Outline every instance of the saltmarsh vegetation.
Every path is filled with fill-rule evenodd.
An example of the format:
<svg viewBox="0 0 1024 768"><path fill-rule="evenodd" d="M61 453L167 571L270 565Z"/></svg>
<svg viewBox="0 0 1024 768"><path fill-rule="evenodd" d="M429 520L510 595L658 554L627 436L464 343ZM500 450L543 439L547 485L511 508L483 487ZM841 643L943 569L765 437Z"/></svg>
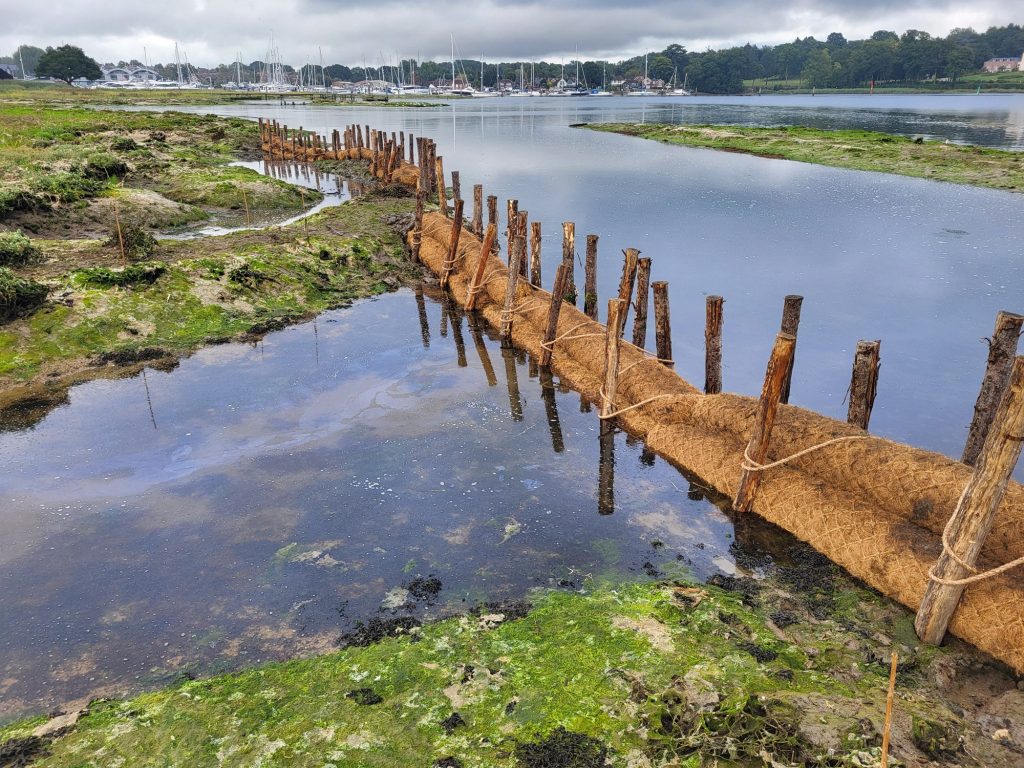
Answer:
<svg viewBox="0 0 1024 768"><path fill-rule="evenodd" d="M1024 191L1024 156L1020 153L858 130L826 130L793 126L768 128L724 125L681 125L609 123L585 125L589 129L640 137L668 143L742 153L777 159L785 159L837 167L889 173L1019 192Z"/></svg>

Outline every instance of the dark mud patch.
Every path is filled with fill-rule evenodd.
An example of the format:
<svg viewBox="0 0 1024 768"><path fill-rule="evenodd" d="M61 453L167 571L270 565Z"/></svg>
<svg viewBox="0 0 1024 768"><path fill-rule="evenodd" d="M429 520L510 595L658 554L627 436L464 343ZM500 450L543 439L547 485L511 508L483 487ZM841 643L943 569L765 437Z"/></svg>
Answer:
<svg viewBox="0 0 1024 768"><path fill-rule="evenodd" d="M749 641L738 643L739 648L751 655L754 659L760 663L768 663L778 658L778 653L768 648Z"/></svg>
<svg viewBox="0 0 1024 768"><path fill-rule="evenodd" d="M170 357L172 353L165 349L158 347L143 347L136 349L129 348L113 350L101 353L94 358L94 365L105 365L112 364L118 366L129 366L144 362Z"/></svg>
<svg viewBox="0 0 1024 768"><path fill-rule="evenodd" d="M420 621L410 616L398 616L386 618L375 617L366 622L358 621L352 630L339 636L337 643L340 648L355 647L365 647L389 637L405 633L421 625Z"/></svg>
<svg viewBox="0 0 1024 768"><path fill-rule="evenodd" d="M463 768L464 764L459 759L452 756L448 756L439 759L433 763L433 768Z"/></svg>
<svg viewBox="0 0 1024 768"><path fill-rule="evenodd" d="M65 389L37 392L0 409L0 432L15 431L20 431L34 427L53 410L70 402L69 390Z"/></svg>
<svg viewBox="0 0 1024 768"><path fill-rule="evenodd" d="M9 741L0 744L0 768L20 768L31 765L36 761L47 756L49 752L49 743L48 739L32 736L10 739Z"/></svg>
<svg viewBox="0 0 1024 768"><path fill-rule="evenodd" d="M762 587L756 580L746 577L729 576L720 574L715 574L706 581L708 585L739 594L744 603L750 605L761 594Z"/></svg>
<svg viewBox="0 0 1024 768"><path fill-rule="evenodd" d="M441 580L431 574L426 577L417 577L404 587L416 601L422 600L431 601L440 593L443 586Z"/></svg>
<svg viewBox="0 0 1024 768"><path fill-rule="evenodd" d="M346 698L353 700L357 705L368 706L379 704L383 701L383 697L371 688L367 687L363 687L351 691L346 694Z"/></svg>
<svg viewBox="0 0 1024 768"><path fill-rule="evenodd" d="M457 728L466 726L466 722L459 712L453 712L450 716L444 719L441 723L441 727L447 735L451 735Z"/></svg>
<svg viewBox="0 0 1024 768"><path fill-rule="evenodd" d="M486 614L492 615L501 614L506 622L521 619L527 616L534 607L530 602L523 600L507 600L505 601L489 601L473 608L470 612L472 615L479 616Z"/></svg>
<svg viewBox="0 0 1024 768"><path fill-rule="evenodd" d="M609 749L599 741L583 734L568 731L561 725L542 740L517 745L515 755L518 765L524 768L602 768L605 764Z"/></svg>

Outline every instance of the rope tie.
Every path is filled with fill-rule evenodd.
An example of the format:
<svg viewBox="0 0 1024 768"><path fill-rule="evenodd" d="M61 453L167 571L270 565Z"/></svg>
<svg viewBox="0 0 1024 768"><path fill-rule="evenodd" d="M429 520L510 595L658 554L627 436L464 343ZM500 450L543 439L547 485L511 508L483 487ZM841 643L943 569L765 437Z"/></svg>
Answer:
<svg viewBox="0 0 1024 768"><path fill-rule="evenodd" d="M511 321L513 315L537 304L537 300L529 297L507 310L503 308L501 312L500 319L500 323L507 323Z"/></svg>
<svg viewBox="0 0 1024 768"><path fill-rule="evenodd" d="M589 319L574 326L564 333L548 342L541 342L542 349L543 348L553 352L554 346L556 342L567 339L576 331L592 322ZM600 333L594 333L592 334L585 334L585 336L604 335Z"/></svg>
<svg viewBox="0 0 1024 768"><path fill-rule="evenodd" d="M796 459L834 444L848 441L868 439L870 435L849 435L831 439L809 447L782 459L766 464L759 464L749 456L749 445L744 451L744 457L740 467L745 471L763 471L784 465Z"/></svg>
<svg viewBox="0 0 1024 768"><path fill-rule="evenodd" d="M973 565L969 564L954 552L949 540L950 531L955 518L955 511L959 508L967 493L966 485L952 514L943 530L942 537L943 553L947 555L964 569L974 574L960 579L946 579L938 576L935 572L938 562L933 565L928 574L928 579L943 586L965 586L991 578L1024 565L1024 556L999 566L980 572Z"/></svg>
<svg viewBox="0 0 1024 768"><path fill-rule="evenodd" d="M644 406L655 401L672 397L677 397L678 393L665 393L656 395L639 402L614 411L606 415L599 415L599 419L605 420L614 418L622 414ZM602 386L599 392L603 403L607 405L611 405L606 395Z"/></svg>

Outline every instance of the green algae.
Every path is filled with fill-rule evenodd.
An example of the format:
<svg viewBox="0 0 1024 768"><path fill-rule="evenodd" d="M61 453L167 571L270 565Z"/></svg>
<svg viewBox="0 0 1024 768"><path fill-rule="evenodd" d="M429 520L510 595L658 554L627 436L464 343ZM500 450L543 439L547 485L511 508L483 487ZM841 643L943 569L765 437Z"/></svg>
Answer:
<svg viewBox="0 0 1024 768"><path fill-rule="evenodd" d="M801 717L790 695L813 694L863 699L867 690L882 706L886 674L879 673L855 690L806 667L808 658L798 647L778 640L738 594L717 588L642 583L584 593L538 592L534 609L523 618L506 621L501 614L452 618L368 645L317 658L270 665L240 673L195 681L125 701L95 701L71 733L55 740L38 766L176 765L355 766L427 765L455 755L468 766L524 766L540 741L588 746L588 755L605 749L611 765L654 765L672 755L718 755L721 765L760 764L761 751L785 760L797 755L810 762L815 752L800 732ZM759 662L736 644L742 634L779 649L773 662ZM689 712L685 731L668 712Z"/></svg>
<svg viewBox="0 0 1024 768"><path fill-rule="evenodd" d="M860 130L829 130L790 126L768 128L739 126L641 124L609 123L580 126L588 129L640 137L667 143L749 154L776 159L785 159L843 168L887 173L1019 192L1024 190L1024 159L1020 153Z"/></svg>

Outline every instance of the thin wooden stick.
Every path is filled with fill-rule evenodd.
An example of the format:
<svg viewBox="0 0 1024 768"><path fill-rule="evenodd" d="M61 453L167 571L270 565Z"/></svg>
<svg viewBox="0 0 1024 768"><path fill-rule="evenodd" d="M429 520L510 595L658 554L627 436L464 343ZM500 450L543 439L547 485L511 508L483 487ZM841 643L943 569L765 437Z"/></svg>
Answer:
<svg viewBox="0 0 1024 768"><path fill-rule="evenodd" d="M443 157L438 155L435 159L435 170L437 181L437 191L439 208L443 216L449 217L449 208L447 194L447 189L445 185L443 163Z"/></svg>
<svg viewBox="0 0 1024 768"><path fill-rule="evenodd" d="M983 445L990 425L1007 384L1024 322L1024 315L1001 311L997 315L994 333L988 343L989 349L986 370L974 408L974 414L961 460L965 464L971 465L975 463Z"/></svg>
<svg viewBox="0 0 1024 768"><path fill-rule="evenodd" d="M887 768L888 764L888 756L893 710L896 679L898 667L898 654L894 650L891 655L891 664L886 703L885 717L883 731L883 736L880 759L880 764L881 768Z"/></svg>
<svg viewBox="0 0 1024 768"><path fill-rule="evenodd" d="M624 260L623 265L623 270L620 279L618 298L626 302L625 313L623 320L623 331L625 326L625 322L632 302L633 291L637 270L639 250L632 248L628 248L623 251Z"/></svg>
<svg viewBox="0 0 1024 768"><path fill-rule="evenodd" d="M498 225L497 204L497 197L493 195L489 195L487 198L488 220L488 225L494 225L496 229ZM497 241L496 238L492 244L492 252L497 252Z"/></svg>
<svg viewBox="0 0 1024 768"><path fill-rule="evenodd" d="M411 258L414 263L420 263L420 249L422 240L424 207L426 192L419 188L416 193L416 202L413 234L411 248Z"/></svg>
<svg viewBox="0 0 1024 768"><path fill-rule="evenodd" d="M575 252L575 226L573 222L563 222L563 247L562 262L566 267L566 276L563 288L563 300L575 305L577 296L574 278Z"/></svg>
<svg viewBox="0 0 1024 768"><path fill-rule="evenodd" d="M520 259L520 242L523 238L519 229L519 217L517 213L511 225L514 231L509 251L506 287L503 309L500 320L500 334L504 345L510 345L512 338L513 309L518 285L519 274L518 263Z"/></svg>
<svg viewBox="0 0 1024 768"><path fill-rule="evenodd" d="M782 382L795 346L795 339L792 335L779 333L776 338L768 364L751 437L745 451L742 472L733 506L736 511L745 512L750 511L763 473L757 466L763 463L767 455L772 430L779 403Z"/></svg>
<svg viewBox="0 0 1024 768"><path fill-rule="evenodd" d="M614 298L608 301L608 308L605 347L605 363L603 379L603 394L600 413L603 419L607 419L615 410L614 402L617 392L620 341L625 323L625 300Z"/></svg>
<svg viewBox="0 0 1024 768"><path fill-rule="evenodd" d="M473 203L472 226L472 233L478 237L481 237L483 233L483 187L480 183L473 186Z"/></svg>
<svg viewBox="0 0 1024 768"><path fill-rule="evenodd" d="M941 642L958 605L966 584L962 581L977 562L1024 443L1024 356L1017 356L1014 361L1008 385L992 422L972 475L943 534L943 552L930 573L930 579L915 620L916 633L926 643L937 645Z"/></svg>

